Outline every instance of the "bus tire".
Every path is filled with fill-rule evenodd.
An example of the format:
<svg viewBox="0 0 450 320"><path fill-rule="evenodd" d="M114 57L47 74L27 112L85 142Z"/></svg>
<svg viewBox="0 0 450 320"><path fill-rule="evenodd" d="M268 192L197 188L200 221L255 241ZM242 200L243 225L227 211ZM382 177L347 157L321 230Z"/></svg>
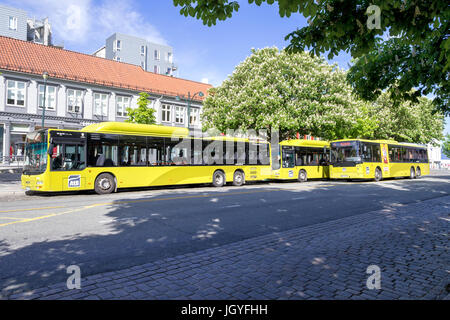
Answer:
<svg viewBox="0 0 450 320"><path fill-rule="evenodd" d="M106 173L102 173L96 178L95 183L95 192L98 194L107 194L111 193L116 189L116 185L114 177L110 174Z"/></svg>
<svg viewBox="0 0 450 320"><path fill-rule="evenodd" d="M420 167L417 167L416 172L416 178L419 178L421 175L421 171Z"/></svg>
<svg viewBox="0 0 450 320"><path fill-rule="evenodd" d="M214 187L220 187L224 186L224 185L226 181L225 174L221 171L218 170L214 172L213 176L212 183Z"/></svg>
<svg viewBox="0 0 450 320"><path fill-rule="evenodd" d="M301 182L306 182L307 180L307 173L306 171L302 169L302 170L299 171L298 177L298 181Z"/></svg>
<svg viewBox="0 0 450 320"><path fill-rule="evenodd" d="M382 173L381 169L377 167L375 171L374 181L375 180L377 182L381 180L382 180Z"/></svg>
<svg viewBox="0 0 450 320"><path fill-rule="evenodd" d="M410 173L409 177L410 179L414 179L416 176L415 171L413 167L410 168Z"/></svg>
<svg viewBox="0 0 450 320"><path fill-rule="evenodd" d="M241 170L237 170L234 172L233 181L233 185L236 186L242 186L245 182L245 174Z"/></svg>

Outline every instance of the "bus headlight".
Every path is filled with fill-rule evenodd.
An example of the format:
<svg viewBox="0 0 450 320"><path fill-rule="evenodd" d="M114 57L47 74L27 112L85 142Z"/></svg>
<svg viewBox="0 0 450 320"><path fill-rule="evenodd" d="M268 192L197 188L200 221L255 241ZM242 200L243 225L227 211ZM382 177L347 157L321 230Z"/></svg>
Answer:
<svg viewBox="0 0 450 320"><path fill-rule="evenodd" d="M43 185L44 183L44 181L40 181L40 180L36 182L36 185Z"/></svg>

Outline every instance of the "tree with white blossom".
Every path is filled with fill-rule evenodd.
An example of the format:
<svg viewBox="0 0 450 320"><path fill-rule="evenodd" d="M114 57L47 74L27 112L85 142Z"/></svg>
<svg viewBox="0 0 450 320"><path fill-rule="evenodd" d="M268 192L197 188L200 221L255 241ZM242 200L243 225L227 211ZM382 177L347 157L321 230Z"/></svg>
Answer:
<svg viewBox="0 0 450 320"><path fill-rule="evenodd" d="M215 128L223 132L229 129L238 130L267 130L269 136L273 130L279 130L281 139L294 138L296 134L310 134L327 139L347 138L372 135L377 126L377 121L370 116L371 105L356 98L346 80L346 73L334 65L330 65L322 58L312 56L305 52L293 54L289 54L285 51L274 47L257 50L252 50L252 54L236 68L234 72L218 87L211 89L204 103L202 119L204 129Z"/></svg>

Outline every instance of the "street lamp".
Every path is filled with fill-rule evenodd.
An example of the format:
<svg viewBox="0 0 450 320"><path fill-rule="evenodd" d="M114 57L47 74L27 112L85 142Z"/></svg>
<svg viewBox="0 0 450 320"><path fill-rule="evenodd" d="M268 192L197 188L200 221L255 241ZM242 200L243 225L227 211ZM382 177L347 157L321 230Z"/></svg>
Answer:
<svg viewBox="0 0 450 320"><path fill-rule="evenodd" d="M187 127L189 130L190 126L190 105L193 98L198 94L199 97L203 97L204 95L204 93L200 91L193 94L191 98L191 95L189 91L188 94L188 98L186 99L187 103L187 123L188 121ZM181 100L181 98L180 96L176 96L176 100Z"/></svg>
<svg viewBox="0 0 450 320"><path fill-rule="evenodd" d="M45 113L46 92L46 88L48 76L48 73L46 72L44 72L42 76L44 80L44 91L43 104L42 121L42 129L44 129Z"/></svg>

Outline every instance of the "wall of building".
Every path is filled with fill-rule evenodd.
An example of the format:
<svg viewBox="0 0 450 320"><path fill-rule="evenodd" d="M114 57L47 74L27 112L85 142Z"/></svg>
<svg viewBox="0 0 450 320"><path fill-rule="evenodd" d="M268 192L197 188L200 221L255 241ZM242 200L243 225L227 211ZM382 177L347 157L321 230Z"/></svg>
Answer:
<svg viewBox="0 0 450 320"><path fill-rule="evenodd" d="M64 80L49 78L46 84L55 88L55 110L45 110L45 126L53 128L79 129L89 124L102 121L124 121L129 117L117 115L117 105L118 97L128 97L130 108L136 108L139 96L139 92ZM9 158L9 147L13 144L16 154L17 146L25 139L25 134L41 127L42 115L42 108L38 108L38 91L39 85L44 85L43 79L36 75L26 74L1 70L0 79L0 132L1 136L0 145L2 156ZM170 126L187 127L187 102L183 100L177 100L173 97L167 97L159 95L150 95L151 105L156 111L157 123ZM12 106L7 103L7 95L8 91L7 80L25 82L25 102L23 106ZM79 114L68 110L68 90L77 90L82 92L82 104ZM94 97L96 93L107 94L107 114L103 116L94 114ZM181 123L176 121L175 112L175 107L181 107L184 121ZM169 116L168 121L162 121L162 105L169 106ZM201 103L193 102L191 106L191 112L196 109L201 113ZM201 126L199 121L195 124L191 124L190 128L194 130L200 130Z"/></svg>
<svg viewBox="0 0 450 320"><path fill-rule="evenodd" d="M0 35L17 39L27 41L27 13L23 10L12 8L2 5L0 5ZM9 26L9 17L17 17L17 30L11 30Z"/></svg>
<svg viewBox="0 0 450 320"><path fill-rule="evenodd" d="M151 72L155 72L155 66L158 66L159 70L158 74L166 74L169 70L169 75L173 75L173 48L169 46L162 45L149 42L144 39L118 33L116 33L106 39L105 50L105 59L116 60L120 57L120 61L140 66L145 70ZM122 41L120 50L116 50L115 42L118 40ZM155 59L155 51L157 51L159 55L159 59ZM144 46L145 50L144 54L141 53L141 47ZM169 53L172 57L171 59L167 58Z"/></svg>

